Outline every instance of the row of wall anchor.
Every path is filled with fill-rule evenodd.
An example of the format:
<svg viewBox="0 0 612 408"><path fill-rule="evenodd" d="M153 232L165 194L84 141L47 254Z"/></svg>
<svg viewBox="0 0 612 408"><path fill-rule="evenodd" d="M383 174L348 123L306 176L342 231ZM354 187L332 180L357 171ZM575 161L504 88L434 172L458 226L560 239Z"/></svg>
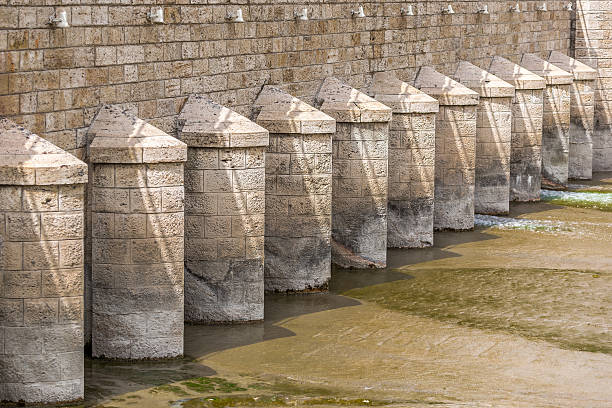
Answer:
<svg viewBox="0 0 612 408"><path fill-rule="evenodd" d="M69 27L66 11L58 11L54 16L50 16L48 24L55 28L65 28ZM164 24L164 11L162 7L153 7L146 17L150 24ZM245 22L242 9L238 8L234 13L228 13L225 19L230 22L239 23ZM293 13L296 20L305 21L309 20L307 7ZM360 6L356 10L351 8L351 16L354 18L366 18L363 6ZM401 8L399 13L403 16L412 16L416 15L412 5L409 5L405 8ZM481 7L477 7L476 14L489 14L488 5L484 5ZM456 14L451 4L441 10L441 14ZM515 5L510 8L510 12L518 13L522 12L518 1ZM536 7L537 11L545 12L549 11L545 2L541 6ZM573 11L573 6L571 2L564 6L564 10Z"/></svg>

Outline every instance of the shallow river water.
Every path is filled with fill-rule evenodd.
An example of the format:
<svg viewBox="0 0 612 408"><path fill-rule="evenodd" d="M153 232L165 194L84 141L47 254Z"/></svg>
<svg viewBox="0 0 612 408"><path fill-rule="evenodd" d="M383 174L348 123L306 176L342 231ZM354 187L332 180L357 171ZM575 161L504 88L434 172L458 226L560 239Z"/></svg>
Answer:
<svg viewBox="0 0 612 408"><path fill-rule="evenodd" d="M588 204L602 201L596 195L612 192L612 174L600 174L595 181L571 187L582 194L576 203L550 192L543 195L544 202L513 205L507 217L478 217L475 231L456 233L437 233L434 247L422 250L390 250L388 269L359 271L334 270L330 293L289 296L266 296L266 322L231 326L186 326L185 359L168 362L129 363L86 360L86 406L114 407L330 406L473 407L612 407L612 213L607 208Z"/></svg>

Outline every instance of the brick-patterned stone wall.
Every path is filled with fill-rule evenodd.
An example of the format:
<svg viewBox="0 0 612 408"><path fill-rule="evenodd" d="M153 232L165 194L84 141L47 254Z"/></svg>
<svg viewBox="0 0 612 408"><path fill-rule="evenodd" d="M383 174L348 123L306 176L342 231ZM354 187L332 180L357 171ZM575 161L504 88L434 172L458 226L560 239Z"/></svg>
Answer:
<svg viewBox="0 0 612 408"><path fill-rule="evenodd" d="M401 0L363 1L366 18L351 18L351 11L358 3L341 0L331 3L318 0L255 1L159 0L81 0L77 1L43 0L0 0L0 112L65 149L83 151L86 129L101 104L131 102L136 107L138 116L169 132L174 132L174 119L188 95L194 93L209 93L216 102L247 114L262 84L289 84L291 93L310 103L323 77L337 76L347 80L354 88L363 89L371 78L371 73L390 70L403 70L430 64L444 71L461 59L477 63L497 54L514 58L525 52L569 51L571 12L562 9L568 0L547 1L548 12L534 11L541 1L521 1L522 13L510 13L511 2L489 2L489 15L476 14L477 4L472 1L453 1L454 15L443 15L439 12L448 4L439 0L414 3L415 16L401 16L400 9L407 5ZM65 9L71 27L64 29L52 29L47 24L49 16L59 9ZM146 15L153 5L163 5L166 24L154 25L147 22ZM243 9L245 24L226 22L225 16L239 7ZM308 7L310 20L296 22L293 13Z"/></svg>
<svg viewBox="0 0 612 408"><path fill-rule="evenodd" d="M595 86L594 117L592 171L612 171L612 44L609 39L612 26L612 3L607 1L579 0L576 3L576 20L574 57L584 63L597 70L598 78Z"/></svg>
<svg viewBox="0 0 612 408"><path fill-rule="evenodd" d="M103 107L90 130L89 159L93 166L92 203L92 356L97 357L132 359L159 358L180 356L183 352L183 338L184 202L184 164L188 146L117 107Z"/></svg>
<svg viewBox="0 0 612 408"><path fill-rule="evenodd" d="M266 150L265 211L265 290L282 292L325 289L331 276L331 222L332 200L332 135L336 129L334 119L305 103L269 85L263 89L256 102L256 109L260 110L255 121L270 132L270 142Z"/></svg>
<svg viewBox="0 0 612 408"><path fill-rule="evenodd" d="M185 215L186 219L185 238L185 320L194 323L253 321L264 320L264 247L265 205L265 148L268 144L268 132L246 118L201 96L191 96L179 117L179 138L189 146L185 172Z"/></svg>
<svg viewBox="0 0 612 408"><path fill-rule="evenodd" d="M0 119L0 161L3 166L0 176L0 336L0 401L49 403L82 399L84 394L83 373L83 289L84 184L87 180L87 166L49 143L4 119Z"/></svg>
<svg viewBox="0 0 612 408"><path fill-rule="evenodd" d="M392 75L384 73L376 73L370 93L378 100L392 108L392 120L390 124L388 160L388 213L387 246L393 248L421 248L433 245L434 179L435 145L435 117L440 108L436 100Z"/></svg>

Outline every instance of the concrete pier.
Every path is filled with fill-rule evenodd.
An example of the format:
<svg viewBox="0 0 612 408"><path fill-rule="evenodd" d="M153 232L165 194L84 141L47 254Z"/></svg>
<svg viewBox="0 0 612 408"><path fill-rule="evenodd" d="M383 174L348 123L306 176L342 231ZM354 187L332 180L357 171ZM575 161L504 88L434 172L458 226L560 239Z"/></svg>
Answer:
<svg viewBox="0 0 612 408"><path fill-rule="evenodd" d="M461 61L453 76L458 82L479 93L479 101L477 112L476 155L474 208L476 213L497 215L509 213L509 194L512 115L512 101L515 91L513 86L490 73L466 61Z"/></svg>
<svg viewBox="0 0 612 408"><path fill-rule="evenodd" d="M326 289L331 275L331 213L332 191L332 134L337 130L334 119L304 102L275 87L265 86L256 100L254 108L255 121L270 132L270 142L266 151L265 244L265 289L269 291L287 292Z"/></svg>
<svg viewBox="0 0 612 408"><path fill-rule="evenodd" d="M186 102L178 119L178 137L188 145L188 157L185 174L185 320L194 323L256 321L264 318L264 268L265 162L264 151L269 142L268 131L241 115L202 96L193 95Z"/></svg>
<svg viewBox="0 0 612 408"><path fill-rule="evenodd" d="M499 56L494 56L488 67L484 67L487 71L509 83L515 87L515 96L512 103L512 121L510 179L510 201L540 201L542 154L541 156L543 103L542 96L546 83L543 78L516 64Z"/></svg>
<svg viewBox="0 0 612 408"><path fill-rule="evenodd" d="M534 54L522 54L520 65L546 80L546 87L543 93L542 151L542 184L554 188L562 188L567 186L568 179L569 159L570 98L570 90L573 79L573 75L559 68Z"/></svg>
<svg viewBox="0 0 612 408"><path fill-rule="evenodd" d="M387 182L389 123L392 114L391 109L365 94L347 85L335 78L330 77L325 80L316 98L320 110L336 120L336 131L332 136L333 158L332 217L332 263L347 268L384 268L386 264L387 240Z"/></svg>
<svg viewBox="0 0 612 408"><path fill-rule="evenodd" d="M187 157L187 146L181 142L117 106L103 106L88 131L91 141L88 157L93 168L92 203L92 356L97 357L128 359L164 358L180 356L183 352L183 316L184 208L183 163Z"/></svg>
<svg viewBox="0 0 612 408"><path fill-rule="evenodd" d="M478 94L450 78L436 71L432 67L424 66L418 72L414 82L414 86L429 95L437 99L440 105L440 112L436 115L435 180L434 227L437 230L466 230L474 228L474 197L475 155Z"/></svg>
<svg viewBox="0 0 612 408"><path fill-rule="evenodd" d="M433 236L435 157L435 118L439 108L438 101L389 73L375 73L369 93L393 111L389 135L389 158L387 246L391 248L418 248L433 246Z"/></svg>
<svg viewBox="0 0 612 408"><path fill-rule="evenodd" d="M594 105L597 71L579 61L557 51L552 51L549 56L548 61L565 71L572 73L574 81L571 87L569 146L569 167L568 171L570 179L592 179L593 157L594 153L593 148L594 115L595 111Z"/></svg>
<svg viewBox="0 0 612 408"><path fill-rule="evenodd" d="M0 352L0 401L34 403L54 403L78 400L84 398L83 333L83 289L84 188L87 178L87 165L49 142L6 119L0 119L0 280L0 332L2 336Z"/></svg>

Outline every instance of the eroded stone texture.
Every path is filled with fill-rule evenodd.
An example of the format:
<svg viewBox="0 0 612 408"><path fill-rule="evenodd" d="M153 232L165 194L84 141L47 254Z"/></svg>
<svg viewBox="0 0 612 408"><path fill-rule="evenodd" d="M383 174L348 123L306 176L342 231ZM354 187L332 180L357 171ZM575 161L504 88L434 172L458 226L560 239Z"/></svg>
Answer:
<svg viewBox="0 0 612 408"><path fill-rule="evenodd" d="M92 141L89 147L89 159L93 168L92 195L92 353L94 357L133 359L174 357L183 354L183 319L184 205L183 166L187 153L186 145L116 106L106 106L101 109L89 130Z"/></svg>
<svg viewBox="0 0 612 408"><path fill-rule="evenodd" d="M441 108L436 116L435 165L435 181L434 228L438 230L461 230L472 229L474 225L474 192L476 128L477 116L476 111L479 98L479 94L475 92L428 66L421 68L417 74L414 83L415 87L438 100Z"/></svg>
<svg viewBox="0 0 612 408"><path fill-rule="evenodd" d="M487 71L515 86L515 94L512 104L512 124L510 170L510 201L536 201L540 200L542 155L541 156L543 103L542 96L546 83L543 78L516 64L501 57L497 56L492 58Z"/></svg>
<svg viewBox="0 0 612 408"><path fill-rule="evenodd" d="M83 370L83 278L84 185L87 181L87 165L43 139L5 119L0 119L0 370L0 401L36 403L51 403L81 399L84 395Z"/></svg>
<svg viewBox="0 0 612 408"><path fill-rule="evenodd" d="M256 122L270 131L270 142L266 151L265 242L265 289L271 291L300 291L326 288L331 275L331 210L332 188L332 133L336 131L334 119L277 88L266 85L259 96L254 106Z"/></svg>
<svg viewBox="0 0 612 408"><path fill-rule="evenodd" d="M474 212L482 214L507 214L509 210L510 152L511 148L512 100L514 96L514 87L506 82L488 72L465 61L461 61L453 77L462 84L479 93L479 102L477 110L476 153Z"/></svg>
<svg viewBox="0 0 612 408"><path fill-rule="evenodd" d="M393 248L421 248L433 245L434 184L435 138L435 115L439 110L439 104L435 99L388 73L376 73L370 92L376 99L392 109L393 113L390 125L389 138L388 201L387 246Z"/></svg>
<svg viewBox="0 0 612 408"><path fill-rule="evenodd" d="M386 266L387 237L387 182L389 121L391 120L391 109L368 96L332 77L325 80L317 96L317 101L321 110L336 119L336 132L332 136L333 160L332 213L332 262L342 267L366 268L371 267L382 268Z"/></svg>
<svg viewBox="0 0 612 408"><path fill-rule="evenodd" d="M573 75L540 58L533 54L523 54L520 65L546 80L546 86L543 93L542 151L542 182L555 187L562 187L567 186L568 179L569 159L570 98L570 88L573 81Z"/></svg>
<svg viewBox="0 0 612 408"><path fill-rule="evenodd" d="M229 322L263 320L264 315L264 242L265 210L265 164L264 151L268 143L268 131L240 115L202 96L191 96L185 105L178 119L179 138L189 144L185 175L185 319L189 322Z"/></svg>
<svg viewBox="0 0 612 408"><path fill-rule="evenodd" d="M573 74L573 82L570 93L571 98L570 109L569 152L569 179L592 179L593 149L594 109L594 101L597 76L597 71L575 59L556 51L551 51L548 60L556 66Z"/></svg>

